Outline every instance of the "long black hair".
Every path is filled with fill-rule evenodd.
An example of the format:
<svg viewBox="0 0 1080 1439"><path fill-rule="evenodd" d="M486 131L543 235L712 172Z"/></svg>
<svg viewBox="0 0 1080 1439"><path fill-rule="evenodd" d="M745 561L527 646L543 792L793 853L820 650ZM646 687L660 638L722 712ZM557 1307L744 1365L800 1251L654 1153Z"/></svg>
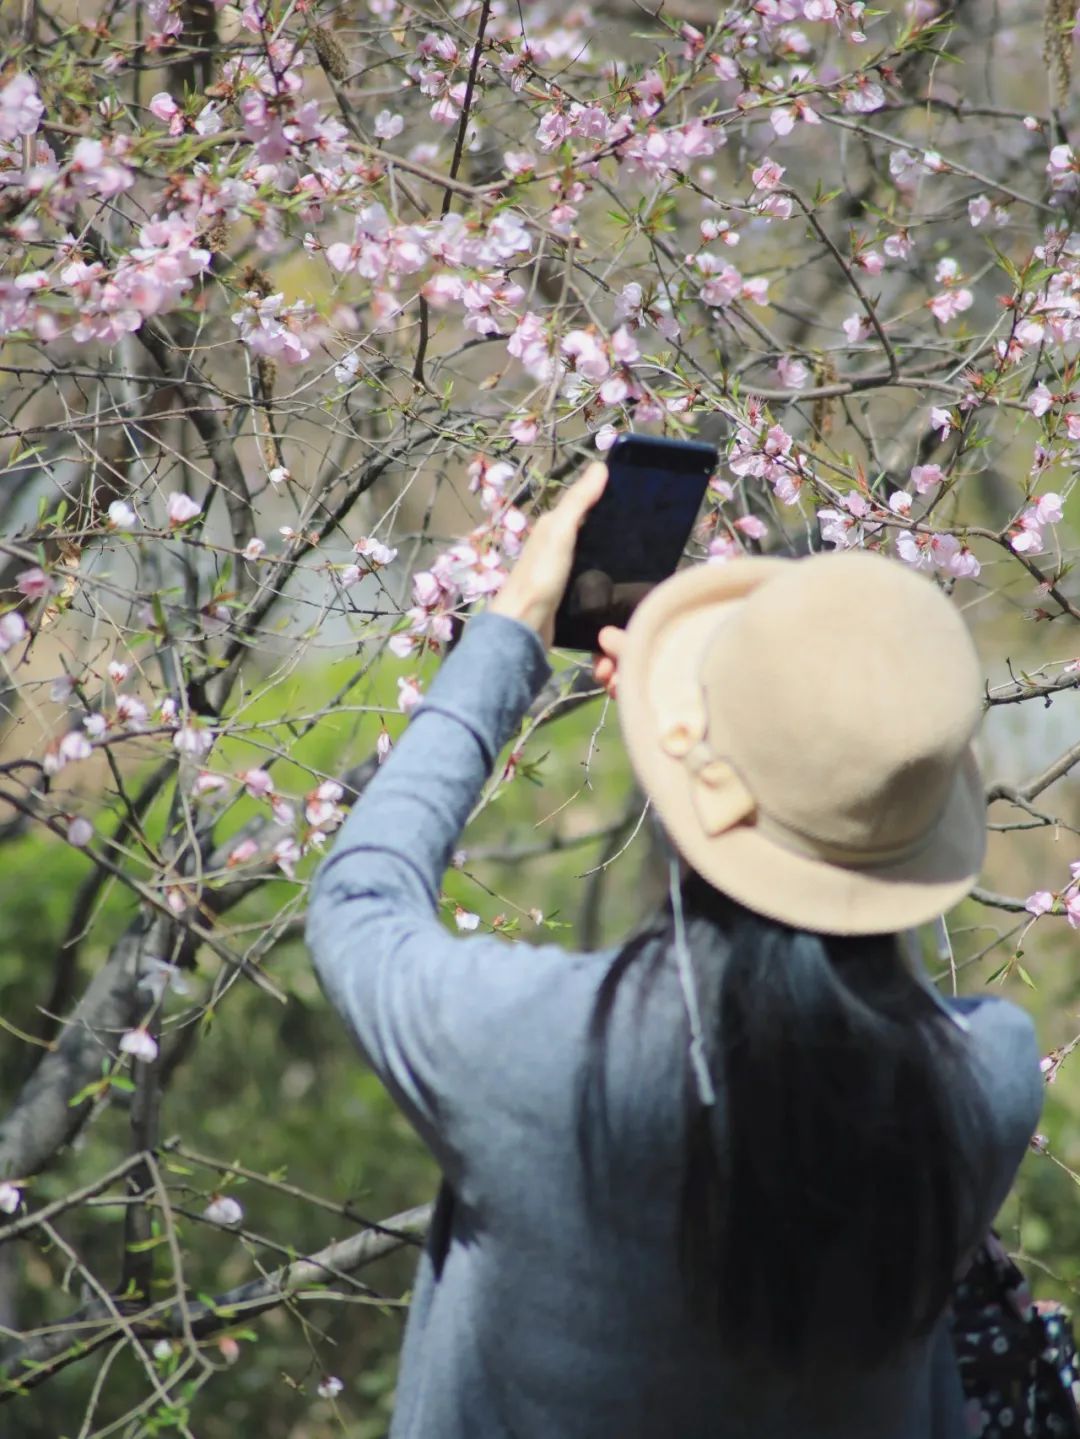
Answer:
<svg viewBox="0 0 1080 1439"><path fill-rule="evenodd" d="M825 1360L871 1366L931 1329L943 1310L962 1252L976 1240L980 1188L977 1160L987 1115L962 1031L901 954L897 936L834 937L798 930L746 910L692 874L682 888L688 948L698 980L709 1065L718 1094L715 1111L703 1105L690 1066L685 1034L675 1038L687 1055L682 1175L674 1240L689 1312L715 1330L727 1353L800 1367ZM671 908L621 950L601 984L591 1019L581 1092L581 1141L593 1204L600 1170L597 1137L606 1135L606 1046L616 996L627 974L639 968L638 1002L643 1006L673 951ZM609 1184L617 1167L617 1145L607 1142L604 1169Z"/></svg>

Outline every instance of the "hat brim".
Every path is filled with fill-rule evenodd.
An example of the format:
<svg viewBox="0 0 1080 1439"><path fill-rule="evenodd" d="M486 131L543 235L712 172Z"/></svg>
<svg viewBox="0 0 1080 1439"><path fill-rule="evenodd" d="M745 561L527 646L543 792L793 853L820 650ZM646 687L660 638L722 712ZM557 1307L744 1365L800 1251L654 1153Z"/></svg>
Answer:
<svg viewBox="0 0 1080 1439"><path fill-rule="evenodd" d="M695 811L692 772L662 747L658 701L672 681L671 667L676 661L684 675L696 676L708 640L749 593L789 567L791 562L758 557L684 569L651 592L633 614L618 665L620 724L634 771L680 854L704 879L748 908L794 927L832 934L887 933L918 925L942 914L967 895L979 874L985 852L986 820L984 789L974 754L970 751L958 770L949 798L927 843L913 856L871 866L832 863L786 847L774 834L764 834L751 817L716 835L706 834Z"/></svg>

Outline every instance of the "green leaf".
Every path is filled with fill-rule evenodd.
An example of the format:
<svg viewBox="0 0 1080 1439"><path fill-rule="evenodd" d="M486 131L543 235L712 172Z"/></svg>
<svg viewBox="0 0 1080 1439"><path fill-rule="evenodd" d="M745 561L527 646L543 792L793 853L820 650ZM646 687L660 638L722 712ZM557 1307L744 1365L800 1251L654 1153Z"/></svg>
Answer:
<svg viewBox="0 0 1080 1439"><path fill-rule="evenodd" d="M125 1247L128 1253L141 1253L148 1252L168 1242L166 1235L159 1235L140 1241L128 1243Z"/></svg>

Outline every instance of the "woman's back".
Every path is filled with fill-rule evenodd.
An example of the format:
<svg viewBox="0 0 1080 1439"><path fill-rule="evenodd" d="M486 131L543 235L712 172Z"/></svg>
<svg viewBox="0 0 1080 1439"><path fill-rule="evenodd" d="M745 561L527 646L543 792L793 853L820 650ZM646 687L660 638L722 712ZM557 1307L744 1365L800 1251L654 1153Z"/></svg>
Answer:
<svg viewBox="0 0 1080 1439"><path fill-rule="evenodd" d="M797 1085L787 1085L793 1123L773 1126L759 1152L748 1124L754 1091L730 1102L737 1044L724 1034L731 1000L708 992L725 965L696 964L717 1095L712 1106L687 1044L694 1013L679 956L644 952L613 987L616 953L584 954L448 935L434 913L441 877L499 751L513 735L548 672L535 632L513 619L486 614L471 622L387 764L360 799L314 885L307 931L322 982L369 1060L437 1159L446 1181L417 1283L402 1360L394 1439L874 1439L962 1439L960 1382L945 1327L925 1302L935 1292L943 1310L953 1266L927 1259L973 1248L1004 1196L1038 1117L1042 1088L1032 1027L1021 1011L996 1000L967 1006L967 1034L939 1016L920 1026L956 1063L899 1066L895 1107L882 1086L880 1127L904 1131L890 1155L910 1154L918 1191L932 1196L914 1224L879 1224L877 1262L867 1263L865 1205L855 1250L835 1226L827 1259L818 1250L818 1221L845 1192L810 1142L816 1110ZM669 800L677 845L700 875L732 856L732 886L710 881L758 913L833 934L879 933L926 919L963 895L981 858L985 810L966 748L978 709L978 688L968 683L950 714L923 707L919 725L901 727L881 779L888 805L855 788L831 819L863 825L872 854L838 834L818 842L758 811L751 787L698 740L700 714L670 725L655 742L677 769L649 792ZM742 1216L723 1244L697 1248L724 1261L686 1270L686 1224L685 1183L704 1108L714 1166L709 1208L720 1216L737 1188ZM851 1348L807 1369L770 1345L761 1315L782 1322L790 1291L801 1294L793 1331L814 1336L818 1313L836 1318L835 1288ZM679 576L657 591L647 622L684 619L734 581L734 566ZM844 1103L875 1075L865 1034L857 1045L862 1066L845 1066L827 1046L820 1056ZM930 1070L979 1103L985 1122L964 1130L926 1084ZM850 612L866 566L839 558L799 574L847 577L831 608ZM600 1106L590 1102L589 1069L601 992L613 997L604 1044ZM690 1299L701 1272L727 1314L719 1324ZM782 586L774 565L738 571L744 588ZM868 1361L862 1333L895 1335L885 1362ZM857 1156L875 1151L873 1111L851 1133ZM746 1166L757 1164L768 1206L747 1205ZM795 1272L754 1288L776 1251ZM832 772L827 765L809 774L827 814ZM939 595L913 633L943 632ZM674 679L694 677L682 638L672 651ZM885 1290L876 1282L887 1268L902 1278L909 1265L918 1283ZM890 839L890 813L931 829ZM657 676L641 675L643 691L669 698ZM751 1346L742 1345L738 1306L745 1299ZM899 1308L876 1313L883 1292L900 1294ZM830 1155L844 1156L843 1135L832 1125ZM804 1150L788 1176L784 1143ZM870 780L880 754L865 750L862 770ZM945 806L926 804L925 785L936 785ZM753 1001L753 969L735 993ZM946 611L954 648L968 643ZM775 1089L755 1045L760 1083ZM870 559L872 583L894 581ZM949 1215L966 1215L964 1233L949 1227ZM904 808L919 777L917 813Z"/></svg>
<svg viewBox="0 0 1080 1439"><path fill-rule="evenodd" d="M607 1098L610 1127L581 1135L579 1063L598 985L613 957L542 950L528 956L537 968L501 1002L489 994L485 1064L469 1081L475 1107L437 1254L425 1258L415 1296L394 1435L485 1436L662 1439L957 1439L964 1434L959 1386L944 1326L877 1369L835 1366L800 1379L782 1367L726 1356L710 1329L690 1320L676 1258L679 1184L685 1144L685 1066L681 996L670 967L656 976L643 1005L632 983L619 995L609 1033ZM958 1003L970 1023L971 1054L993 1119L977 1164L981 1214L969 1238L974 1245L1001 1203L1034 1126L1041 1099L1034 1034L1026 1014L1001 1000ZM618 1154L618 1179L600 1206L583 1194L582 1138L600 1155L612 1145ZM718 1150L727 1143L723 1092L711 1116ZM772 1238L766 1230L744 1236L748 1251L764 1253ZM846 1297L856 1326L868 1298L854 1289Z"/></svg>

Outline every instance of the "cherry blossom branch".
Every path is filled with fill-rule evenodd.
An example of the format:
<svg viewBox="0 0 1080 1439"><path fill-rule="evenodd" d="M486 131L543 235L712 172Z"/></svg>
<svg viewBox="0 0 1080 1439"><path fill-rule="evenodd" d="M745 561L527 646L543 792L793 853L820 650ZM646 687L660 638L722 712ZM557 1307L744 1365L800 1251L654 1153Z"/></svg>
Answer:
<svg viewBox="0 0 1080 1439"><path fill-rule="evenodd" d="M1080 742L1066 750L1046 768L1022 784L1013 786L1007 786L999 783L990 786L987 792L988 801L1000 798L1012 799L1014 795L1025 801L1033 800L1059 780L1067 775L1080 761Z"/></svg>
<svg viewBox="0 0 1080 1439"><path fill-rule="evenodd" d="M811 207L807 206L798 193L789 186L785 191L797 204L815 233L825 246L844 275L846 280L858 299L884 351L888 362L890 380L894 382L899 373L899 364L891 342L886 334L877 314L876 308L866 294L857 276L817 218Z"/></svg>

